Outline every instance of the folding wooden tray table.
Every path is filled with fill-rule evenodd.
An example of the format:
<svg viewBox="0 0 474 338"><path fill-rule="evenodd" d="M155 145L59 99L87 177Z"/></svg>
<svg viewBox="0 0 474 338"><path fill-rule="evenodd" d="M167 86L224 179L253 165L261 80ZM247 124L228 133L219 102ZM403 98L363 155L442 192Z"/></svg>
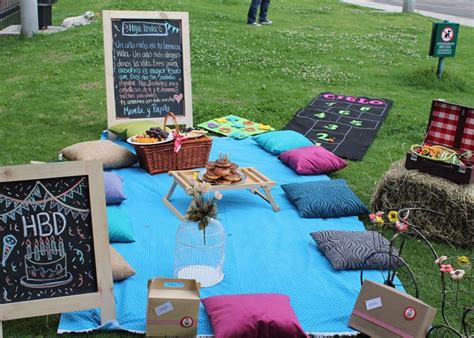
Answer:
<svg viewBox="0 0 474 338"><path fill-rule="evenodd" d="M270 180L253 167L243 167L238 169L246 176L246 180L242 183L228 184L212 184L210 188L210 192L230 190L239 190L246 189L259 196L271 205L275 213L278 212L280 209L271 195L270 188L274 186L275 182ZM178 185L185 191L187 195L191 195L193 190L192 184L191 183L195 176L195 173L199 173L200 170L178 170L174 171L169 171L169 175L173 177L174 180L168 194L163 198L163 202L176 216L182 220L185 219L185 214L182 214L170 201L170 199ZM191 207L192 200L189 205Z"/></svg>

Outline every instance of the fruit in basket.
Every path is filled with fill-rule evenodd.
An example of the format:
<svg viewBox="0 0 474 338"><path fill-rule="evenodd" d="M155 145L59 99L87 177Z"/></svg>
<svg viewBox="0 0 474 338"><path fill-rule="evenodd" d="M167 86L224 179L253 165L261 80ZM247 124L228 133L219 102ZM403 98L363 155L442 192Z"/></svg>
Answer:
<svg viewBox="0 0 474 338"><path fill-rule="evenodd" d="M155 143L159 141L159 139L151 136L147 134L140 134L135 136L130 139L134 142L146 144L149 143Z"/></svg>
<svg viewBox="0 0 474 338"><path fill-rule="evenodd" d="M169 134L168 132L158 127L155 127L148 129L145 133L137 135L131 138L132 142L147 144L160 142L165 140L168 138Z"/></svg>
<svg viewBox="0 0 474 338"><path fill-rule="evenodd" d="M146 131L146 134L150 136L158 139L159 141L166 140L169 135L169 134L167 131L163 130L159 127L153 127Z"/></svg>
<svg viewBox="0 0 474 338"><path fill-rule="evenodd" d="M180 128L180 133L184 136L188 138L194 138L206 135L207 133L207 131L203 129L197 128L189 127L187 128Z"/></svg>

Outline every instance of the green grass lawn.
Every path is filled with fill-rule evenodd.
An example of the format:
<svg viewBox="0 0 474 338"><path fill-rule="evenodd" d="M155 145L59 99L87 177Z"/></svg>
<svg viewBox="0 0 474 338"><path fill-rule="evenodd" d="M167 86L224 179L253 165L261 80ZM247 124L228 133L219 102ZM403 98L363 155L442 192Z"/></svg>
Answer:
<svg viewBox="0 0 474 338"><path fill-rule="evenodd" d="M303 107L320 92L329 91L347 95L392 98L394 106L363 161L350 163L348 168L332 176L346 179L357 194L368 203L377 182L393 161L401 159L412 144L418 143L423 139L432 99L441 98L464 105L474 106L474 29L461 26L456 58L447 58L444 80L438 81L435 76L437 59L427 56L433 19L412 14L388 14L344 4L334 0L281 0L272 2L270 10L271 26L252 28L245 25L249 0L188 0L164 1L60 0L53 8L53 23L59 25L65 17L78 15L87 10L99 12L108 9L189 11L190 15L193 109L195 124L224 115L233 114L281 128L286 124L297 110ZM0 165L22 164L34 160L48 161L55 160L60 149L76 142L97 139L106 125L106 105L103 52L102 23L100 19L89 25L53 35L38 35L31 39L0 38ZM416 273L423 300L439 308L438 275L426 247L413 238L407 245L405 257ZM6 321L3 326L6 337L34 335L54 336L59 316ZM469 253L465 250L436 242L439 254L458 255ZM474 304L472 293L462 301ZM119 336L115 334L96 334L96 336ZM456 319L460 315L453 313L450 318Z"/></svg>

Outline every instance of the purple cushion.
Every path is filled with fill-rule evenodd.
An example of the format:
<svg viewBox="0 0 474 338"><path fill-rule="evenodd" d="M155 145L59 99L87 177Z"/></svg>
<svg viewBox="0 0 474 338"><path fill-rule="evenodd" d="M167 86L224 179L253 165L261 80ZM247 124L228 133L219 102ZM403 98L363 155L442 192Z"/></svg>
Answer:
<svg viewBox="0 0 474 338"><path fill-rule="evenodd" d="M289 166L299 174L304 175L324 174L336 171L342 169L347 166L347 162L320 146L308 146L290 150L280 154L279 159Z"/></svg>
<svg viewBox="0 0 474 338"><path fill-rule="evenodd" d="M288 296L280 294L243 294L241 295L232 295L214 296L203 299L202 301L211 320L216 338L272 338L276 337L283 338L292 338L307 337L300 324L291 306L290 301Z"/></svg>
<svg viewBox="0 0 474 338"><path fill-rule="evenodd" d="M123 191L122 179L118 174L108 172L104 172L104 182L105 188L106 204L109 205L116 204L120 204L126 197Z"/></svg>

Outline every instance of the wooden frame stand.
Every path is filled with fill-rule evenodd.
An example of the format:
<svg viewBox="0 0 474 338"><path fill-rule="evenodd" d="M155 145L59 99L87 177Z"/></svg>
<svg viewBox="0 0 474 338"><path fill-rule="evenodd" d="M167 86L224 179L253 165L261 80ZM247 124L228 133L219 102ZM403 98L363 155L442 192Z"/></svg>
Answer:
<svg viewBox="0 0 474 338"><path fill-rule="evenodd" d="M274 200L270 190L275 184L275 182L270 180L253 167L245 167L240 169L242 174L246 176L246 180L244 182L235 184L225 184L211 185L210 192L230 190L241 190L245 189L257 195L271 205L274 212L278 212L280 209ZM199 170L182 170L178 171L170 171L169 174L174 180L167 195L162 200L165 205L181 220L185 220L185 214L182 214L170 201L170 199L178 185L184 190L187 195L192 195L192 187L191 183L195 174L199 172ZM188 207L191 206L192 200Z"/></svg>
<svg viewBox="0 0 474 338"><path fill-rule="evenodd" d="M3 337L2 321L94 308L100 308L101 323L115 320L115 305L106 219L105 198L102 165L101 161L74 161L70 162L0 167L0 217L2 249L2 266L3 298L0 304L0 338Z"/></svg>

